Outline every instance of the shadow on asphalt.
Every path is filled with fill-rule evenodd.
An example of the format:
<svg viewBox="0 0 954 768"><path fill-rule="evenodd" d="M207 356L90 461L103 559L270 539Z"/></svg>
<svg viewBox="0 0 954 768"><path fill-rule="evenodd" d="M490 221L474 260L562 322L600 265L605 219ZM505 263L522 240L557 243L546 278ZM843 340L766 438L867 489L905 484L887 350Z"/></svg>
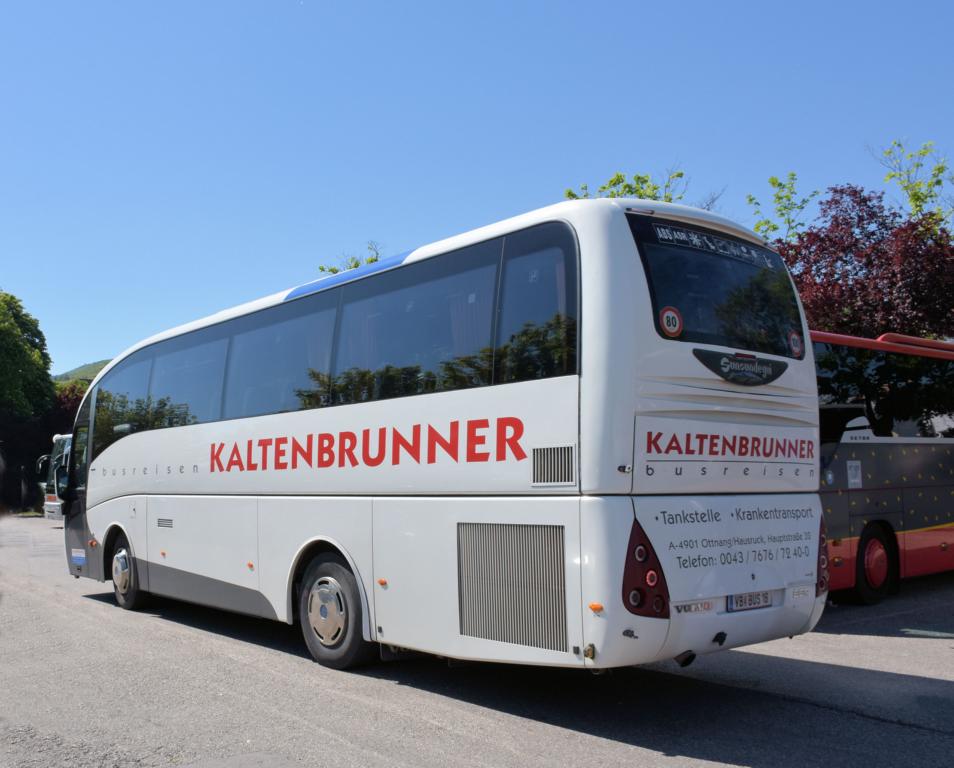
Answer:
<svg viewBox="0 0 954 768"><path fill-rule="evenodd" d="M436 661L416 661L370 668L362 674L516 716L674 756L695 758L722 764L764 767L833 764L896 765L901 754L923 754L927 742L947 750L954 748L954 730L902 721L914 729L859 714L848 714L816 695L809 699L792 699L740 686L729 686L644 668L630 668L599 676L571 670L483 665L449 669ZM851 673L859 685L881 689L894 686L916 687L921 704L936 722L954 723L954 683L862 670ZM806 676L823 687L844 676L844 669L825 664L778 658L773 660L773 676Z"/></svg>
<svg viewBox="0 0 954 768"><path fill-rule="evenodd" d="M671 755L760 768L831 763L878 765L894 765L901 755L954 750L954 682L777 657L768 662L773 678L797 679L810 696L792 699L758 690L761 681L757 673L730 686L648 668L629 668L598 676L583 671L475 663L450 667L437 657L423 656L392 663L382 663L352 673L581 733ZM296 626L154 597L144 611L165 620L309 659ZM857 608L846 614L834 608L818 631L903 635L911 612L897 610L905 604L903 596L873 608ZM849 711L824 697L825 688L848 685L861 700L865 691L895 691L909 706L898 722ZM954 576L912 582L912 588L926 586L927 599L954 600ZM861 616L868 610L864 625L882 625L879 631L844 628L844 616ZM87 596L101 602L112 602L111 592ZM950 626L950 620L939 621L931 626ZM704 657L697 662L704 672Z"/></svg>
<svg viewBox="0 0 954 768"><path fill-rule="evenodd" d="M819 633L841 635L862 635L892 637L954 638L954 572L903 580L898 594L889 596L880 603L870 606L853 604L848 596L833 595L833 605L829 604L814 632Z"/></svg>
<svg viewBox="0 0 954 768"><path fill-rule="evenodd" d="M276 621L248 616L162 597L150 595L145 606L137 612L155 616L162 619L263 647L281 651L304 658L310 658L298 627ZM113 593L109 592L84 595L88 599L115 605ZM111 581L105 584L111 588Z"/></svg>

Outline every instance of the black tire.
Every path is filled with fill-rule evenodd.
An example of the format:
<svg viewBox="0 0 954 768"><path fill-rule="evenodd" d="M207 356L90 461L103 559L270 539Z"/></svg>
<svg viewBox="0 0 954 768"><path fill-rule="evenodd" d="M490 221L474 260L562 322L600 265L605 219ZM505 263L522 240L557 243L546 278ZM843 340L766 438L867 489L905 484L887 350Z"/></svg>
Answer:
<svg viewBox="0 0 954 768"><path fill-rule="evenodd" d="M899 569L896 546L892 536L880 525L871 524L866 526L859 541L856 559L856 579L854 593L863 604L871 605L879 602L897 589Z"/></svg>
<svg viewBox="0 0 954 768"><path fill-rule="evenodd" d="M127 610L135 610L141 607L145 602L146 594L141 588L135 559L125 535L120 532L114 544L108 564L111 572L115 599L118 606Z"/></svg>
<svg viewBox="0 0 954 768"><path fill-rule="evenodd" d="M332 554L323 554L316 557L309 563L301 583L298 602L299 623L308 649L314 660L323 666L340 670L352 668L369 663L378 657L376 644L365 641L362 636L363 617L359 589L353 574L341 558Z"/></svg>

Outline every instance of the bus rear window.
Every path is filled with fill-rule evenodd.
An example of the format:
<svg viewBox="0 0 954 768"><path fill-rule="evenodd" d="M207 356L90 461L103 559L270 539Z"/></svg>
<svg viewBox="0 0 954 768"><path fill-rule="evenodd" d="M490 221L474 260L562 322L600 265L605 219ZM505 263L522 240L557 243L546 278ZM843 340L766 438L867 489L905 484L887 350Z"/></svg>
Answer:
<svg viewBox="0 0 954 768"><path fill-rule="evenodd" d="M804 356L802 324L793 286L783 261L777 253L746 241L703 229L643 216L629 215L628 219L644 266L651 293L656 327L662 337L675 340L716 345L798 359Z"/></svg>

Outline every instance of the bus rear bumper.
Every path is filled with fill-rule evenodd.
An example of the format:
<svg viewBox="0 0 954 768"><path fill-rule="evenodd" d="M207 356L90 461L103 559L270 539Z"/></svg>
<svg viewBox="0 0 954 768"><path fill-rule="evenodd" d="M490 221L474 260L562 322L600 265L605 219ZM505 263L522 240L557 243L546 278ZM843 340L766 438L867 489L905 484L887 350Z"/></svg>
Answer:
<svg viewBox="0 0 954 768"><path fill-rule="evenodd" d="M814 597L814 585L802 585L783 589L785 602L769 607L737 612L726 612L726 597L694 601L691 612L683 614L675 612L670 619L649 619L632 617L625 610L617 611L617 616L604 616L604 627L614 626L614 630L600 633L599 642L593 642L592 657L585 660L586 665L595 668L629 666L673 659L689 654L696 656L801 634L812 630L822 614L827 595Z"/></svg>
<svg viewBox="0 0 954 768"><path fill-rule="evenodd" d="M710 612L674 616L671 620L666 640L656 660L675 658L689 652L697 656L714 652L796 635L808 631L820 615L824 604L824 598L814 598L814 584L792 587L776 591L776 598L783 597L785 601L780 605L737 612L726 612L727 597L722 597L707 601L718 607ZM807 591L811 596L798 598Z"/></svg>

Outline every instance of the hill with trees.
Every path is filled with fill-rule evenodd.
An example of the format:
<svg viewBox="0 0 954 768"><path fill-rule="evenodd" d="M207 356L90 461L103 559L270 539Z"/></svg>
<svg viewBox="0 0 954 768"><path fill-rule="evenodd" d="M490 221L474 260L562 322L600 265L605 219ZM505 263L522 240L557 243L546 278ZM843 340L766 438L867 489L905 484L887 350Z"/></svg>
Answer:
<svg viewBox="0 0 954 768"><path fill-rule="evenodd" d="M52 377L54 382L65 382L73 380L92 380L106 364L110 363L110 359L105 359L99 361L88 363Z"/></svg>

